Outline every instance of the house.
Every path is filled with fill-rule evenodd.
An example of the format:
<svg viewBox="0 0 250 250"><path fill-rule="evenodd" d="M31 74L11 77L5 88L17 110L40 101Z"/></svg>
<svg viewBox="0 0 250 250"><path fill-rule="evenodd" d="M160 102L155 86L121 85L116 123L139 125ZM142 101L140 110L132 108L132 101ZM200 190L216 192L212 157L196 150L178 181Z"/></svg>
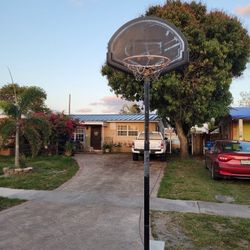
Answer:
<svg viewBox="0 0 250 250"><path fill-rule="evenodd" d="M202 126L198 126L196 125L191 128L190 133L190 137L189 142L190 140L189 146L189 150L192 155L200 155L204 154L204 148L207 135L209 132L208 124L206 123L205 122Z"/></svg>
<svg viewBox="0 0 250 250"><path fill-rule="evenodd" d="M229 116L226 117L221 123L220 129L221 133L221 138L223 139L242 140L246 140L250 141L250 107L232 107L230 110Z"/></svg>
<svg viewBox="0 0 250 250"><path fill-rule="evenodd" d="M218 128L214 129L213 131L209 130L206 124L201 128L193 127L193 132L191 128L192 155L198 155L204 153L204 147L207 141L212 141L220 139L241 140L246 140L250 141L250 107L232 107L229 111L229 115L224 118L220 123Z"/></svg>
<svg viewBox="0 0 250 250"><path fill-rule="evenodd" d="M167 138L168 144L167 150L170 154L175 151L179 151L180 149L180 142L177 134L176 133L174 129L168 126L168 127L164 129L164 138Z"/></svg>
<svg viewBox="0 0 250 250"><path fill-rule="evenodd" d="M84 144L85 151L101 150L105 144L113 145L112 150L114 151L127 152L131 152L131 145L133 140L135 139L139 132L144 131L144 114L82 114L78 115L71 115L72 118L84 123L86 129L81 131ZM149 131L155 131L159 130L162 124L161 121L156 114L150 114L149 119ZM79 131L75 136L80 137Z"/></svg>

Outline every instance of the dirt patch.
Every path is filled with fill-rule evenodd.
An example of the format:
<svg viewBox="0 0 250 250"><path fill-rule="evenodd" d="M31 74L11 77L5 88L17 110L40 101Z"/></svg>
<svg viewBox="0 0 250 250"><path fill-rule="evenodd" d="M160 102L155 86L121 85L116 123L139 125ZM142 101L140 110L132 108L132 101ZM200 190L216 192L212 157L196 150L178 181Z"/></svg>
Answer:
<svg viewBox="0 0 250 250"><path fill-rule="evenodd" d="M194 249L194 247L191 241L188 237L183 230L177 217L173 217L165 213L157 212L158 213L153 213L151 217L152 219L152 233L154 238L158 240L165 241L165 249Z"/></svg>
<svg viewBox="0 0 250 250"><path fill-rule="evenodd" d="M240 239L240 241L238 243L239 248L242 249L250 249L250 242L246 240Z"/></svg>
<svg viewBox="0 0 250 250"><path fill-rule="evenodd" d="M215 198L216 200L224 203L234 203L235 201L235 200L232 196L220 195L216 195Z"/></svg>

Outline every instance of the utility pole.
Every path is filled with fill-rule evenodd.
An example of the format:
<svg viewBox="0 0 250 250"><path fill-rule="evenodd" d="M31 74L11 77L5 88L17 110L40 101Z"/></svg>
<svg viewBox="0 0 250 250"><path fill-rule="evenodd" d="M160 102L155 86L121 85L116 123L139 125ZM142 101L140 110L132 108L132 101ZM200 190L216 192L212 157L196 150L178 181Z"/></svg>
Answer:
<svg viewBox="0 0 250 250"><path fill-rule="evenodd" d="M71 111L71 94L69 94L69 98L68 107L68 114L70 117Z"/></svg>

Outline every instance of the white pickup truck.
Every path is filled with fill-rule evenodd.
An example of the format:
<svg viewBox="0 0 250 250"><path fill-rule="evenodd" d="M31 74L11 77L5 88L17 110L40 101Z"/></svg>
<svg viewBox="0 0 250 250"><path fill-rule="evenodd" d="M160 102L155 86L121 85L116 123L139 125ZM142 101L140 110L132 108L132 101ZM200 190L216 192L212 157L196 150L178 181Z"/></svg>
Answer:
<svg viewBox="0 0 250 250"><path fill-rule="evenodd" d="M150 150L150 154L153 155L157 155L161 156L161 160L165 160L166 154L166 142L160 132L149 132L149 136L150 146L149 144ZM145 136L144 132L141 132L133 142L132 144L132 148L133 160L135 161L139 159L139 155L143 155L144 153L144 140Z"/></svg>

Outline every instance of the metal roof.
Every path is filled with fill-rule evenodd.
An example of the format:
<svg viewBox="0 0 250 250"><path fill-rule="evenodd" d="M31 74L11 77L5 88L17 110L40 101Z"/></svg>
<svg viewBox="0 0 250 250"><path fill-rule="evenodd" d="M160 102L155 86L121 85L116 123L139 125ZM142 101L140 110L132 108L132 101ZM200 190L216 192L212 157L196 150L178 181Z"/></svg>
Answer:
<svg viewBox="0 0 250 250"><path fill-rule="evenodd" d="M80 114L78 115L71 115L72 118L77 119L84 122L100 122L119 121L144 121L144 114ZM149 120L152 121L159 121L159 119L158 115L154 114L150 114L149 116Z"/></svg>
<svg viewBox="0 0 250 250"><path fill-rule="evenodd" d="M231 108L230 109L230 115L232 118L233 119L250 119L250 107L233 107Z"/></svg>

